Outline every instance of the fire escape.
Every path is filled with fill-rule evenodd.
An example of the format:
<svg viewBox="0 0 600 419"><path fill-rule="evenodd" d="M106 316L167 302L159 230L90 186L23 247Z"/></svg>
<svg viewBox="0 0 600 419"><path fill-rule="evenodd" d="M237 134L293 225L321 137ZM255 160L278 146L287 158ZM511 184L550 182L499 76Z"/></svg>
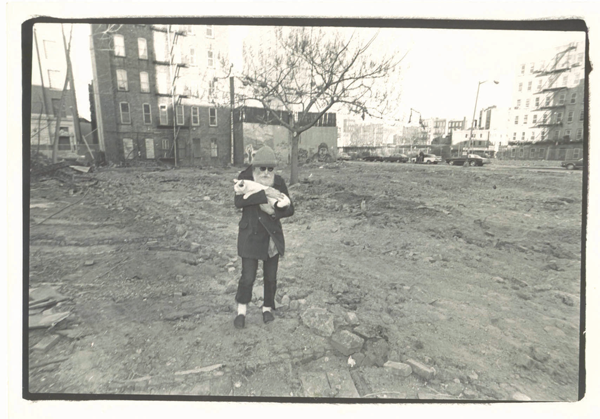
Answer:
<svg viewBox="0 0 600 419"><path fill-rule="evenodd" d="M184 88L178 87L178 81L180 78L181 67L188 67L187 60L183 59L180 47L180 38L188 35L185 26L177 25L166 25L166 27L154 25L152 30L166 32L168 53L165 61L157 61L154 63L168 66L169 78L169 95L171 99L171 103L173 119L173 139L168 149L163 150L163 157L168 158L173 158L176 166L178 158L177 153L177 143L181 128L184 124L185 120L183 113L181 115L184 121L180 123L178 122L179 116L177 110L181 103L183 98L188 98L190 93L187 86Z"/></svg>
<svg viewBox="0 0 600 419"><path fill-rule="evenodd" d="M571 44L563 50L557 53L545 69L537 71L536 77L548 77L540 90L535 94L543 95L539 105L534 111L540 111L538 122L533 127L544 129L540 135L542 138L536 138L536 141L543 141L549 139L551 132L563 126L563 119L565 114L567 83L561 86L557 86L556 82L562 74L571 70L571 68L580 65L577 63L571 64L569 59L563 60L568 53L576 49L575 44Z"/></svg>

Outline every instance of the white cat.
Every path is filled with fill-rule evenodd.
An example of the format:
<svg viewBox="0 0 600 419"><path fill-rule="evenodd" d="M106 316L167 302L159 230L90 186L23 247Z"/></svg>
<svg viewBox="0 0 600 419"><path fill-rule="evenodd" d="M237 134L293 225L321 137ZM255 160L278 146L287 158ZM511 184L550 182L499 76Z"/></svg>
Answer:
<svg viewBox="0 0 600 419"><path fill-rule="evenodd" d="M263 185L257 182L249 180L243 180L234 179L234 190L237 195L244 195L243 198L246 199L250 196L262 190L268 189L268 186ZM269 206L273 207L277 201L276 199L267 197Z"/></svg>

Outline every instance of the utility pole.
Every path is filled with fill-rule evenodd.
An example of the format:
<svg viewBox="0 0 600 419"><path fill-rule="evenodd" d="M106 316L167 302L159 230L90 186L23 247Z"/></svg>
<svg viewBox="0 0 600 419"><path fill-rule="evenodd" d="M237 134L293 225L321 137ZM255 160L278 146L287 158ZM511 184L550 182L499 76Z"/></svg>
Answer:
<svg viewBox="0 0 600 419"><path fill-rule="evenodd" d="M62 110L64 106L67 89L69 82L69 69L67 66L67 72L62 92L56 119L55 136L53 147L52 156L53 163L57 163L58 147L59 140L60 134L60 126L61 120ZM72 39L72 31L71 31L68 44L66 47L65 45L67 57L70 52L71 43Z"/></svg>
<svg viewBox="0 0 600 419"><path fill-rule="evenodd" d="M231 142L231 164L234 165L235 163L235 152L234 131L234 106L235 102L234 98L235 93L234 88L234 78L233 75L230 79L230 120Z"/></svg>
<svg viewBox="0 0 600 419"><path fill-rule="evenodd" d="M34 29L34 35L37 57L41 83L42 89L42 99L43 101L40 116L38 119L38 133L37 131L38 138L38 142L37 153L39 153L40 144L41 140L41 122L42 114L48 115L47 110L47 101L45 88L44 79L40 55L38 41L36 29ZM49 138L50 140L51 136L49 133Z"/></svg>
<svg viewBox="0 0 600 419"><path fill-rule="evenodd" d="M71 110L72 115L73 119L75 132L76 144L79 144L82 139L81 131L80 127L78 110L77 106L77 102L74 79L70 57L70 49L71 48L67 49L66 40L64 32L64 27L61 25L62 32L67 64L67 76L69 80L70 86L70 91L72 103ZM71 36L72 38L73 25L71 25ZM91 155L91 151L88 145L88 149ZM93 153L90 157L94 158Z"/></svg>

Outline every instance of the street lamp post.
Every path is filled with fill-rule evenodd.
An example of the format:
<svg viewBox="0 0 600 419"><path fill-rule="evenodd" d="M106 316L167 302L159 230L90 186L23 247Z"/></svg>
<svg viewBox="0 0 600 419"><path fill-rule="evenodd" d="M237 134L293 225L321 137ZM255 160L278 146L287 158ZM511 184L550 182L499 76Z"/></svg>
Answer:
<svg viewBox="0 0 600 419"><path fill-rule="evenodd" d="M487 82L489 80L485 80L483 81L479 81L478 84L474 110L473 115L470 132L469 139L469 146L467 152L467 159L468 161L468 157L470 150L471 152L472 144L472 139L474 124L477 106L478 98L480 87L483 83ZM499 81L494 80L494 84L499 84Z"/></svg>

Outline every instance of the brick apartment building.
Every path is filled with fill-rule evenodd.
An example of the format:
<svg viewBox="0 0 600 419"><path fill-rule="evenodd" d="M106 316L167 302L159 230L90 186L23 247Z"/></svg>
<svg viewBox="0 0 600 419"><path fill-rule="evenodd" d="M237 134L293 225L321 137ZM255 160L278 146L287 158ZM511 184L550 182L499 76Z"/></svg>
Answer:
<svg viewBox="0 0 600 419"><path fill-rule="evenodd" d="M209 164L227 164L231 158L231 140L230 109L228 105L228 80L215 78L219 75L219 59L228 56L229 36L227 27L201 25L92 24L91 47L93 78L93 112L98 130L98 142L108 161L118 162L133 158L148 159L177 159L177 163L186 165Z"/></svg>

